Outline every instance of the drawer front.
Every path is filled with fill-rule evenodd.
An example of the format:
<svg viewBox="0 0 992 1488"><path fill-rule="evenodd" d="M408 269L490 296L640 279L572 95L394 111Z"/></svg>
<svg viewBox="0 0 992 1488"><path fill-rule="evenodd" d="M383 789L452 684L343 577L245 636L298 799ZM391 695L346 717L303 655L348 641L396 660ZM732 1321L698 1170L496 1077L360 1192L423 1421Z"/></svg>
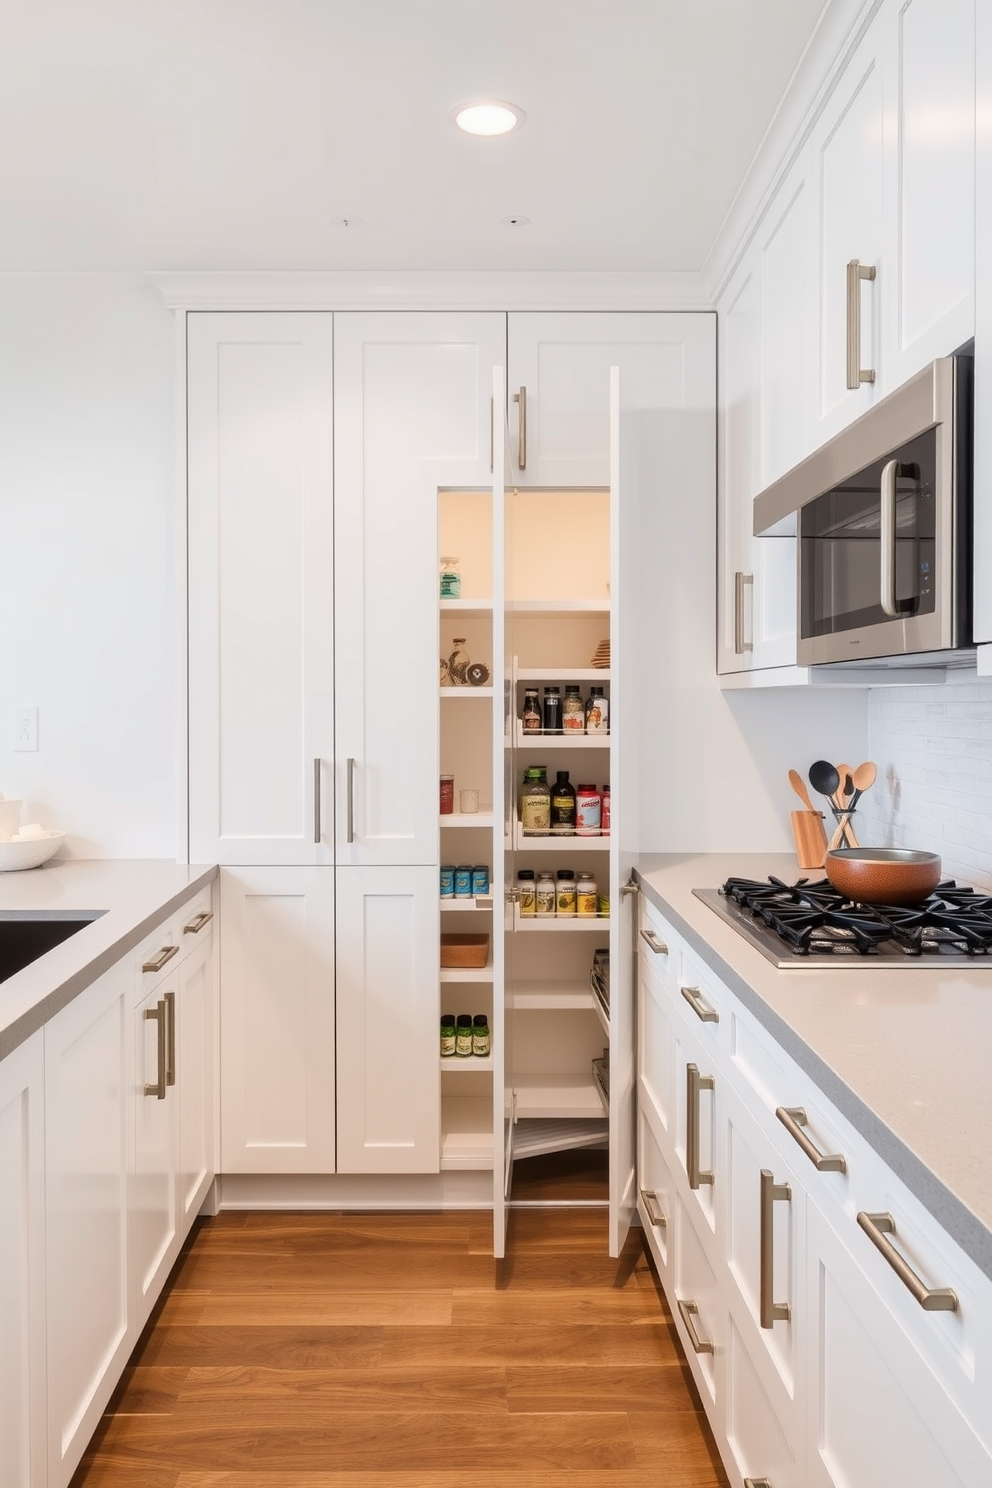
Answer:
<svg viewBox="0 0 992 1488"><path fill-rule="evenodd" d="M675 1209L674 1284L671 1296L673 1317L704 1405L714 1424L717 1435L723 1435L721 1418L723 1407L722 1373L726 1339L726 1313L715 1274L688 1211L681 1199L677 1199Z"/></svg>
<svg viewBox="0 0 992 1488"><path fill-rule="evenodd" d="M666 1292L670 1292L673 1269L675 1222L677 1195L676 1180L661 1150L650 1122L642 1110L638 1119L637 1170L638 1178L638 1210L648 1244Z"/></svg>
<svg viewBox="0 0 992 1488"><path fill-rule="evenodd" d="M801 1446L797 1452L790 1443L759 1377L740 1332L732 1316L728 1322L726 1373L726 1423L728 1443L741 1478L759 1482L766 1480L776 1488L807 1488L805 1473L805 1452Z"/></svg>
<svg viewBox="0 0 992 1488"><path fill-rule="evenodd" d="M711 975L690 951L680 946L677 958L676 991L679 1009L695 1032L701 1044L714 1058L718 1055L726 1040L728 1006L731 1000L730 995L720 982Z"/></svg>
<svg viewBox="0 0 992 1488"><path fill-rule="evenodd" d="M674 1116L675 1082L673 1024L673 1011L670 993L641 957L638 962L637 1049L638 1078L641 1103L650 1106L653 1122L667 1140L667 1151L674 1151Z"/></svg>
<svg viewBox="0 0 992 1488"><path fill-rule="evenodd" d="M674 1038L676 1121L676 1152L687 1187L687 1201L699 1216L710 1236L716 1235L718 1205L722 1200L724 1177L720 1170L717 1114L724 1078L710 1052L701 1046L692 1032L680 1023L676 1025Z"/></svg>
<svg viewBox="0 0 992 1488"><path fill-rule="evenodd" d="M212 934L213 924L211 887L207 886L163 919L139 944L134 951L134 964L136 975L136 1002L142 1001L157 985L160 979L169 975L176 969L180 960L194 949L198 943Z"/></svg>
<svg viewBox="0 0 992 1488"><path fill-rule="evenodd" d="M653 974L667 987L671 984L677 951L678 940L671 928L655 908L640 894L639 899L639 919L638 952L645 965L649 966Z"/></svg>

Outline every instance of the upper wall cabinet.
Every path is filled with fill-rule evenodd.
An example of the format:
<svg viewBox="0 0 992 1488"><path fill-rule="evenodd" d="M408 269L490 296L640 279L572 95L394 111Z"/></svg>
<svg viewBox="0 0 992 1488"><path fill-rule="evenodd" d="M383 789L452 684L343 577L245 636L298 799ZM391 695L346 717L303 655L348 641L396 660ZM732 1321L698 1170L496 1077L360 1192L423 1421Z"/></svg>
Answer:
<svg viewBox="0 0 992 1488"><path fill-rule="evenodd" d="M192 313L188 316L189 789L190 849L192 862L314 864L332 861L333 835L328 779L333 750L333 705L332 318L330 314Z"/></svg>
<svg viewBox="0 0 992 1488"><path fill-rule="evenodd" d="M335 315L335 607L337 616L335 750L336 861L340 865L428 865L438 862L437 732L438 648L438 488L490 489L493 433L502 429L502 416L492 410L492 369L506 358L504 314L343 313Z"/></svg>

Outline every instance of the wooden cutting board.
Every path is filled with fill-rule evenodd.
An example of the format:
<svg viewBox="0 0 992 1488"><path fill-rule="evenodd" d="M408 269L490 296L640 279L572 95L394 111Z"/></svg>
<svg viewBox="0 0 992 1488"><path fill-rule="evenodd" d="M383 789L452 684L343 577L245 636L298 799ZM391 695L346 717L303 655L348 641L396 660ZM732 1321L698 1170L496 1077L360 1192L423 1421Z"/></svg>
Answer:
<svg viewBox="0 0 992 1488"><path fill-rule="evenodd" d="M798 864L800 868L823 868L827 843L823 818L821 814L813 811L797 810L790 813Z"/></svg>

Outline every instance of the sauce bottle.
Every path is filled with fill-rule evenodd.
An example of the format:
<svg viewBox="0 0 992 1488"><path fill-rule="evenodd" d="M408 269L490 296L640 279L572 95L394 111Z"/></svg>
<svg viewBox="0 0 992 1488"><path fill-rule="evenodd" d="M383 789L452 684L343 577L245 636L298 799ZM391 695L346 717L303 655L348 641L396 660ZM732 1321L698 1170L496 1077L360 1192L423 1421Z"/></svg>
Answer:
<svg viewBox="0 0 992 1488"><path fill-rule="evenodd" d="M544 690L543 713L543 726L545 734L562 734L562 703L559 686L546 686Z"/></svg>
<svg viewBox="0 0 992 1488"><path fill-rule="evenodd" d="M576 790L570 783L568 771L558 770L557 779L551 795L551 806L550 825L551 835L570 836L575 834L576 824Z"/></svg>
<svg viewBox="0 0 992 1488"><path fill-rule="evenodd" d="M545 765L526 768L520 796L520 819L522 834L526 836L545 836L550 834L551 793L547 778Z"/></svg>
<svg viewBox="0 0 992 1488"><path fill-rule="evenodd" d="M577 684L566 685L562 713L563 732L567 734L580 734L586 731L586 711L581 698L580 689Z"/></svg>

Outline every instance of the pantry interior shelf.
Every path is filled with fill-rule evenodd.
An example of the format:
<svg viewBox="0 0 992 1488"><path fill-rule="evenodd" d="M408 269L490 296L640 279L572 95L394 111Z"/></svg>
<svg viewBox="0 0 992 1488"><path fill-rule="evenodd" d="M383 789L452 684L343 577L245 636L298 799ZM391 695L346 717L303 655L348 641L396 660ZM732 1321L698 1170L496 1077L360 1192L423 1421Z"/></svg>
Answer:
<svg viewBox="0 0 992 1488"><path fill-rule="evenodd" d="M541 731L525 731L518 719L516 733L516 747L530 748L545 745L556 750L563 748L575 749L608 750L610 743L609 734L590 735L565 732L552 734Z"/></svg>
<svg viewBox="0 0 992 1488"><path fill-rule="evenodd" d="M608 916L581 916L557 918L553 915L520 916L519 911L515 905L513 926L514 932L546 934L595 931L605 936L609 933L611 922Z"/></svg>
<svg viewBox="0 0 992 1488"><path fill-rule="evenodd" d="M439 978L442 983L493 983L493 966L491 962L486 967L478 968L466 968L460 967L448 968L440 967Z"/></svg>
<svg viewBox="0 0 992 1488"><path fill-rule="evenodd" d="M507 993L506 1007L516 1010L561 1010L592 1009L597 1001L590 988L579 983L564 981L521 981L510 983Z"/></svg>
<svg viewBox="0 0 992 1488"><path fill-rule="evenodd" d="M485 902L480 904L475 897L461 897L442 899L439 904L441 913L461 912L478 913L491 913L493 908L492 896L484 896Z"/></svg>
<svg viewBox="0 0 992 1488"><path fill-rule="evenodd" d="M575 668L550 666L552 667L517 667L514 673L515 680L523 682L572 683L587 681L591 683L609 683L611 679L610 668L599 669L591 667L579 667Z"/></svg>
<svg viewBox="0 0 992 1488"><path fill-rule="evenodd" d="M439 687L439 695L441 699L494 698L494 686L477 686L467 685L448 685Z"/></svg>
<svg viewBox="0 0 992 1488"><path fill-rule="evenodd" d="M608 851L610 846L610 835L602 836L552 835L541 837L524 836L519 829L516 834L515 850L525 852L539 852L556 851L562 847L569 852Z"/></svg>
<svg viewBox="0 0 992 1488"><path fill-rule="evenodd" d="M608 614L610 610L610 600L581 599L559 600L520 599L507 601L505 609L516 614L584 614L589 615Z"/></svg>
<svg viewBox="0 0 992 1488"><path fill-rule="evenodd" d="M467 813L446 813L439 814L439 824L441 828L492 828L494 824L494 816L491 810L487 812Z"/></svg>
<svg viewBox="0 0 992 1488"><path fill-rule="evenodd" d="M444 1094L441 1105L441 1135L440 1166L442 1170L468 1170L491 1169L493 1165L492 1096L488 1092L483 1094Z"/></svg>
<svg viewBox="0 0 992 1488"><path fill-rule="evenodd" d="M516 1099L516 1118L520 1120L530 1118L585 1118L602 1120L604 1112L598 1087L591 1072L587 1075L566 1074L560 1075L543 1074L530 1079L524 1075L513 1080Z"/></svg>
<svg viewBox="0 0 992 1488"><path fill-rule="evenodd" d="M440 599L440 611L442 615L449 614L455 614L465 618L483 618L491 616L493 612L493 601L487 600L468 598L460 599Z"/></svg>
<svg viewBox="0 0 992 1488"><path fill-rule="evenodd" d="M455 1074L468 1074L488 1071L492 1072L494 1065L492 1055L482 1057L473 1055L460 1057L456 1055L440 1057L440 1065L443 1072Z"/></svg>

